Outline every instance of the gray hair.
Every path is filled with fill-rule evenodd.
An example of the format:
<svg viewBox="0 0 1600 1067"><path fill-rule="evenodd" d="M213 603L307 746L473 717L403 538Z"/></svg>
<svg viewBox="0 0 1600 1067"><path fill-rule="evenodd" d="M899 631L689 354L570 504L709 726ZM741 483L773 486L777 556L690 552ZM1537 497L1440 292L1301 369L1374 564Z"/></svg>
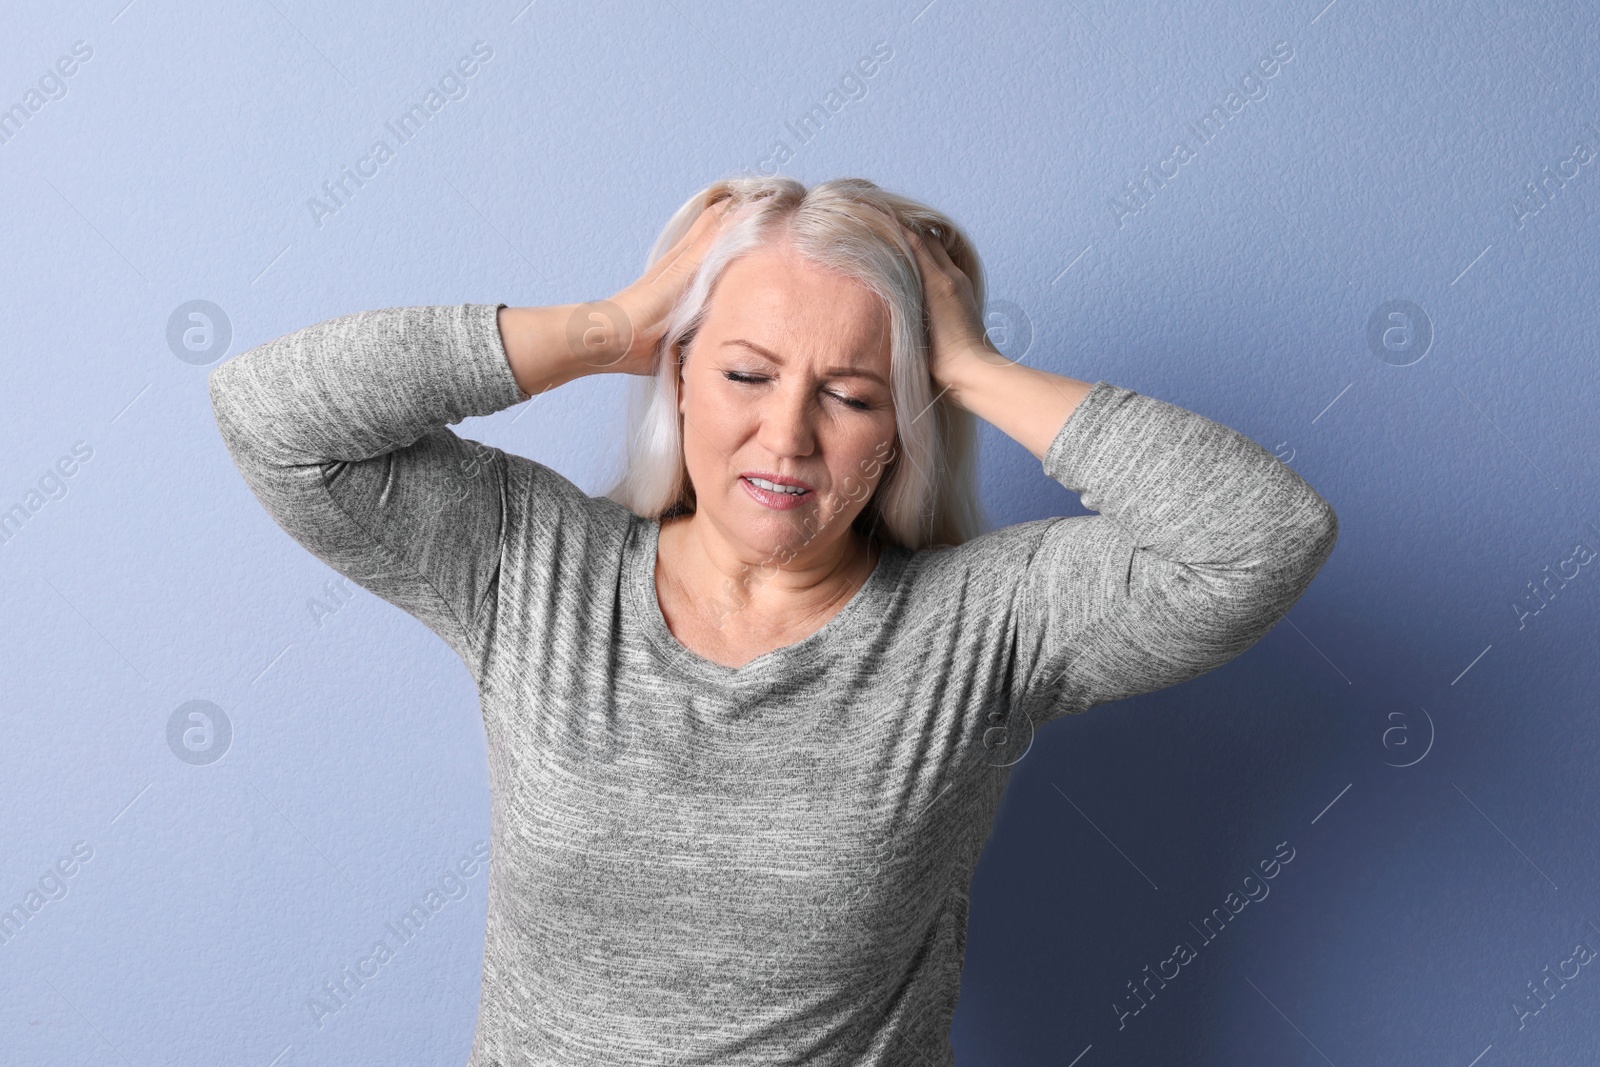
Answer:
<svg viewBox="0 0 1600 1067"><path fill-rule="evenodd" d="M630 382L627 454L622 475L604 496L647 518L665 518L695 510L695 492L684 461L678 397L678 369L709 309L709 297L718 278L738 257L786 242L804 259L852 278L880 298L889 315L890 384L896 423L896 450L887 458L882 479L853 524L862 534L911 548L962 544L988 527L975 487L977 427L975 417L936 389L928 369L922 284L914 252L895 223L943 244L953 263L971 279L977 307L984 307L985 284L979 256L961 229L944 214L857 177L836 179L807 188L786 177L741 177L716 182L691 197L671 217L650 251L649 265L671 249L708 205L732 198L729 220L668 317L655 353L655 373Z"/></svg>

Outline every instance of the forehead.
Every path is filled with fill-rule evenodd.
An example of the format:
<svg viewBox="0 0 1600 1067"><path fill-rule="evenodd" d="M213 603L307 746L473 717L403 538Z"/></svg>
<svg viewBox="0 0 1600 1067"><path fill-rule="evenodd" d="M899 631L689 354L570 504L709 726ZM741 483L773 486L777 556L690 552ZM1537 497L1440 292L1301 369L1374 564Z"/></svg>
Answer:
<svg viewBox="0 0 1600 1067"><path fill-rule="evenodd" d="M701 332L719 340L736 337L758 343L788 358L846 357L864 361L889 359L888 320L880 298L855 280L806 260L787 246L774 246L740 257L725 270L715 286Z"/></svg>

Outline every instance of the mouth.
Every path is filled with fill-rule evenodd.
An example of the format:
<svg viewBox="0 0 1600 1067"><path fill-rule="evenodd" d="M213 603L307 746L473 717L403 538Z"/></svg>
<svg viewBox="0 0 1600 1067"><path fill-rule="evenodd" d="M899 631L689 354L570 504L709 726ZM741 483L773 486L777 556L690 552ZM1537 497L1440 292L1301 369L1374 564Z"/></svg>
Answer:
<svg viewBox="0 0 1600 1067"><path fill-rule="evenodd" d="M740 475L740 481L748 493L759 502L769 507L784 510L798 506L814 495L814 489L800 480L767 473L747 472Z"/></svg>

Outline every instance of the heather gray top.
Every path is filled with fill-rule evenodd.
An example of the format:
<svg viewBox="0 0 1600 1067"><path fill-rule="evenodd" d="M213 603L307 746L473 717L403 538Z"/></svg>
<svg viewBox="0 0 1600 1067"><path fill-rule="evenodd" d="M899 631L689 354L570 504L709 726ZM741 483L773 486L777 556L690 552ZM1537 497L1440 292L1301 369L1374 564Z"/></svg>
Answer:
<svg viewBox="0 0 1600 1067"><path fill-rule="evenodd" d="M817 633L732 669L681 646L664 623L653 584L659 523L584 492L549 466L457 437L446 425L523 401L501 344L494 303L381 309L328 320L251 349L210 372L210 395L221 436L244 478L278 525L330 566L425 623L461 657L478 686L489 754L492 846L481 1006L469 1067L643 1064L952 1065L948 1033L962 967L970 879L1009 774L1043 722L1176 683L1222 665L1255 643L1298 598L1332 550L1338 529L1334 510L1293 471L1249 438L1197 414L1101 380L1057 433L1041 466L1098 514L1021 522L954 547L911 552L887 544L868 582Z"/></svg>

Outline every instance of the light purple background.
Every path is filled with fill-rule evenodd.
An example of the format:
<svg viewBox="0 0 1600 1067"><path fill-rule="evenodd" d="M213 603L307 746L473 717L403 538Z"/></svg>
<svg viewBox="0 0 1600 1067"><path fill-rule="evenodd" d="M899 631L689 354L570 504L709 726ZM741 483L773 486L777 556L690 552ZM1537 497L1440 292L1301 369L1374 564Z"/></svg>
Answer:
<svg viewBox="0 0 1600 1067"><path fill-rule="evenodd" d="M1595 632L1600 569L1591 559L1535 615L1529 587L1597 548L1595 243L1600 163L1568 164L1547 201L1517 201L1582 144L1600 152L1596 12L1581 3L972 3L689 3L216 4L10 3L0 35L0 109L16 104L81 40L93 54L1 147L0 510L38 498L0 550L0 909L19 903L78 841L93 854L0 950L0 1064L461 1065L475 1024L487 881L481 869L349 1003L318 1026L308 1001L489 834L484 737L468 672L422 624L338 578L273 525L232 467L212 422L204 375L220 359L308 324L364 308L465 302L562 303L606 296L633 280L668 213L704 183L790 155L781 172L807 182L859 175L947 210L971 232L989 268L995 338L1014 356L1089 381L1103 378L1211 416L1276 451L1336 506L1339 547L1306 596L1257 648L1201 680L1048 726L1018 768L977 878L955 1042L962 1064L1590 1064L1600 979L1588 965L1519 1030L1514 1001L1583 943L1598 949ZM618 458L623 381L593 378L458 431L547 463L598 494ZM1145 1009L1117 1024L1128 990L1283 841L1296 857ZM997 525L1081 510L1020 446L985 426L983 495ZM214 701L233 726L224 757L195 766L168 748L168 720L188 700ZM224 309L230 347L181 360L167 342L169 316L197 298ZM493 53L406 145L385 128L482 41ZM1368 318L1393 300L1413 301L1432 323L1429 350L1369 347ZM382 136L396 154L318 226L307 202ZM1135 207L1126 190L1183 140L1195 153ZM837 108L804 144L787 125L833 93ZM1222 105L1221 131L1202 146L1190 125ZM1281 42L1294 58L1263 79L1257 66ZM892 54L864 78L856 65L883 41Z"/></svg>

